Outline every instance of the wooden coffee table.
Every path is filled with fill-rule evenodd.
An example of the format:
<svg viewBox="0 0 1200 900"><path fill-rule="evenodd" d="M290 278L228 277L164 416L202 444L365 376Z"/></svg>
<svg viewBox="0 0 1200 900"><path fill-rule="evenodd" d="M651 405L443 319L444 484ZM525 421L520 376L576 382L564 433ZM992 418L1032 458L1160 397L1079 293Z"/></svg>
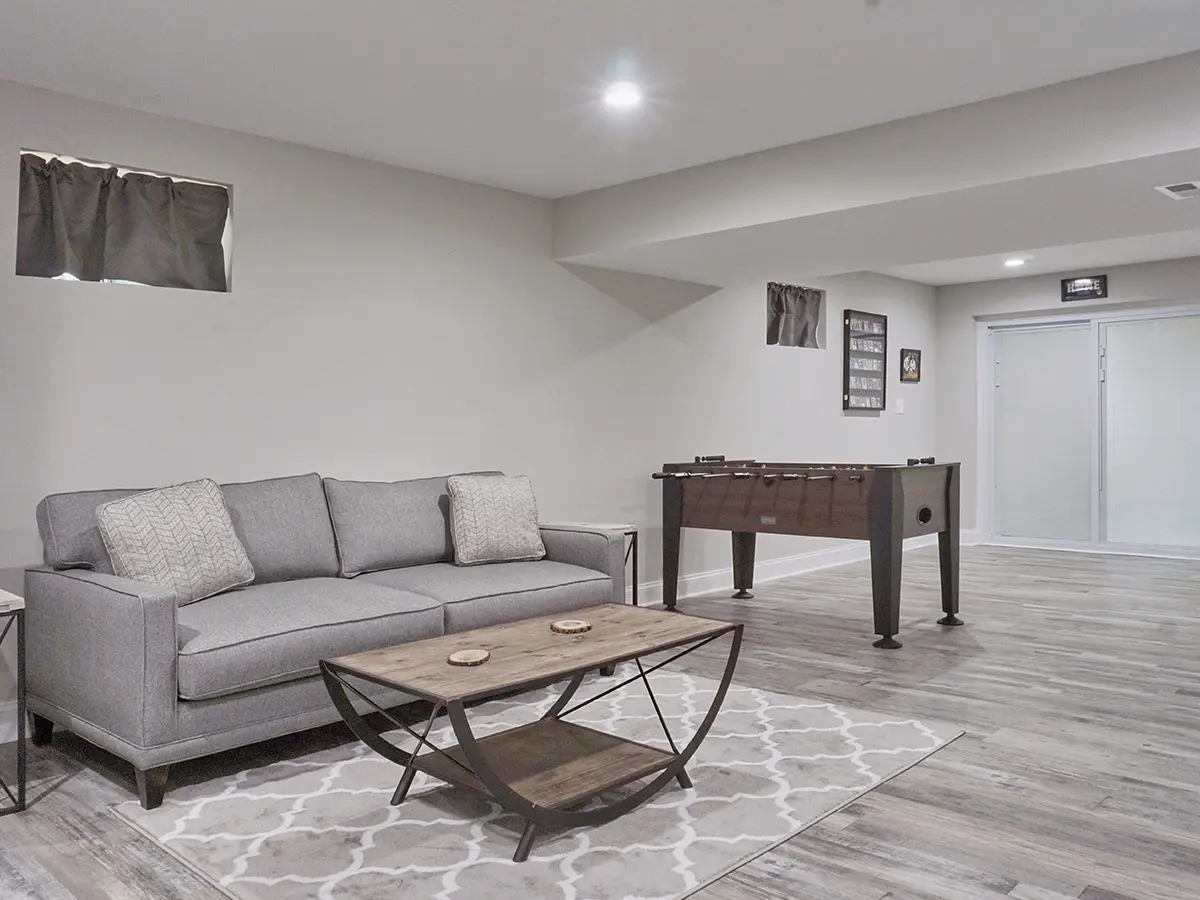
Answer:
<svg viewBox="0 0 1200 900"><path fill-rule="evenodd" d="M709 731L721 707L734 672L744 626L678 613L605 603L569 614L542 617L321 661L320 668L334 705L356 736L375 751L404 768L391 804L403 803L417 771L492 798L527 822L513 859L524 862L539 828L559 829L603 824L643 804L673 778L685 789L692 785L684 768ZM709 710L686 746L680 749L668 729L650 685L650 673L727 634L731 638L724 673ZM663 729L669 751L565 720L568 715L636 680L644 684ZM467 703L536 689L569 679L564 691L540 720L476 739L466 713ZM396 689L433 703L433 711L421 734L375 703L351 683L357 679ZM588 672L632 659L638 674L605 688L590 699L570 705ZM377 732L353 706L351 696L363 701L418 741L414 750L403 750ZM452 747L436 747L427 739L435 719L445 709L458 743ZM577 807L618 787L648 777L648 782L624 797L586 810ZM491 657L479 666L461 667L447 663L451 652L485 648ZM582 634L557 634L550 625L565 618L589 621L592 629ZM643 656L669 650L679 651L651 665L641 662Z"/></svg>

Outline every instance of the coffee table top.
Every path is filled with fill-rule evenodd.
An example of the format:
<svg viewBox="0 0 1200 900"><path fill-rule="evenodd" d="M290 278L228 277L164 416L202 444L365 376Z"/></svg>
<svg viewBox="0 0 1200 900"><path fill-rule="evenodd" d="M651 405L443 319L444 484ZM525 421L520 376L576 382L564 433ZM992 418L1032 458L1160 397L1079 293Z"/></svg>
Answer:
<svg viewBox="0 0 1200 900"><path fill-rule="evenodd" d="M547 683L578 672L734 631L737 624L680 613L608 603L589 608L515 622L344 656L324 662L346 672L436 702L468 701ZM481 665L466 667L450 665L446 660L453 651L486 648L491 657ZM560 634L551 630L550 623L564 619L581 619L590 622L593 629L582 634Z"/></svg>

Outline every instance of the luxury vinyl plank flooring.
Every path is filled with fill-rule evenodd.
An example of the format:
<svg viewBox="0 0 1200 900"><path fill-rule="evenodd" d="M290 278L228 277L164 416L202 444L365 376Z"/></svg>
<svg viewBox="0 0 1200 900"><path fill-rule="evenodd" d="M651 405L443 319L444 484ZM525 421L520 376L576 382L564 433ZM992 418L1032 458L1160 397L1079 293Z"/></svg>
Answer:
<svg viewBox="0 0 1200 900"><path fill-rule="evenodd" d="M908 716L936 717L968 732L946 749L695 895L698 900L1192 900L1200 899L1200 562L994 548L964 548L961 580L964 629L941 629L936 551L920 550L906 555L900 652L884 653L871 647L869 568L864 562L761 586L752 600L736 601L722 595L681 601L683 610L746 622L738 682ZM33 752L32 807L23 815L0 818L0 898L72 899L217 900L221 895L113 817L108 808L132 796L132 776L120 762L68 735L56 735L54 748ZM179 767L172 777L195 781L350 738L340 725ZM689 669L717 675L723 650L712 647L687 658Z"/></svg>

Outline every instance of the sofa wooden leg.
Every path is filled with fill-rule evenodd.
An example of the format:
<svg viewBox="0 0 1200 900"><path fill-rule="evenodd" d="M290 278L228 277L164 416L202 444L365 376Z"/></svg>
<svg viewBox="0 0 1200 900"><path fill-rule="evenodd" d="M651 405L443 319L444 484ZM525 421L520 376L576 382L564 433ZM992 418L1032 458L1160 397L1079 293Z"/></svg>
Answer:
<svg viewBox="0 0 1200 900"><path fill-rule="evenodd" d="M35 713L29 712L30 730L30 740L34 746L46 746L51 744L54 725L52 721Z"/></svg>
<svg viewBox="0 0 1200 900"><path fill-rule="evenodd" d="M166 789L169 772L169 766L161 766L148 769L136 769L137 790L140 803L143 808L148 810L158 808L162 804Z"/></svg>

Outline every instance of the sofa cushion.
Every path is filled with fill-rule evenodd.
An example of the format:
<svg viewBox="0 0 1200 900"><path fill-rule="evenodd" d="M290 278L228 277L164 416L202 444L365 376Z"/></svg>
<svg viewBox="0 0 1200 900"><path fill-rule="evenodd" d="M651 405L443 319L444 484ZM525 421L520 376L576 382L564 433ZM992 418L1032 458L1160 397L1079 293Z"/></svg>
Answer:
<svg viewBox="0 0 1200 900"><path fill-rule="evenodd" d="M340 574L350 577L364 572L450 560L454 557L450 533L447 476L392 482L344 481L328 477L324 480L340 561Z"/></svg>
<svg viewBox="0 0 1200 900"><path fill-rule="evenodd" d="M223 484L221 488L235 528L254 567L256 584L312 577L338 575L338 559L331 522L320 475L313 473L250 482Z"/></svg>
<svg viewBox="0 0 1200 900"><path fill-rule="evenodd" d="M536 499L528 476L480 475L458 475L449 477L447 485L450 501L451 531L455 563L460 566L524 560L540 560L547 554L539 529Z"/></svg>
<svg viewBox="0 0 1200 900"><path fill-rule="evenodd" d="M205 699L318 674L318 660L440 635L444 632L441 605L434 599L371 583L334 578L315 578L250 586L233 594L223 594L180 608L177 619L179 640L178 691L182 700Z"/></svg>
<svg viewBox="0 0 1200 900"><path fill-rule="evenodd" d="M174 593L179 604L188 604L252 582L255 572L235 531L218 484L210 480L202 479L140 493L101 505L95 515L116 576L168 588Z"/></svg>
<svg viewBox="0 0 1200 900"><path fill-rule="evenodd" d="M337 574L337 551L320 475L315 474L221 485L235 527L261 582ZM100 505L149 490L143 487L68 492L49 495L37 505L36 514L45 564L55 569L82 568L113 574L111 563L98 528L95 512Z"/></svg>
<svg viewBox="0 0 1200 900"><path fill-rule="evenodd" d="M611 578L600 572L564 563L542 560L536 561L498 563L474 567L460 567L446 562L377 572L361 575L355 582L367 581L434 598L444 604L446 634L554 613L567 612L612 600Z"/></svg>
<svg viewBox="0 0 1200 900"><path fill-rule="evenodd" d="M54 569L82 568L113 575L113 568L99 531L96 515L97 506L142 492L144 488L114 489L60 493L47 496L36 507L36 516L43 549L43 562Z"/></svg>

